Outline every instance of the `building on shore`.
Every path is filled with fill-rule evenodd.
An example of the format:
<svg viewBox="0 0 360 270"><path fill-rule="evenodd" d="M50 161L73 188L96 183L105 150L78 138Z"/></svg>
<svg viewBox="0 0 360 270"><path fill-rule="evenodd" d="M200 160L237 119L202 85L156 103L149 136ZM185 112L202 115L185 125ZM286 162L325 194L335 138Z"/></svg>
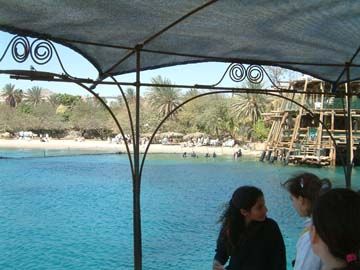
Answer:
<svg viewBox="0 0 360 270"><path fill-rule="evenodd" d="M264 115L273 122L263 151L260 160L268 160L269 162L282 161L286 164L306 164L320 166L332 166L345 164L347 144L346 134L347 130L346 126L347 112L346 108L347 102L347 97L339 95L335 97L325 94L331 91L331 85L323 81L312 78L303 78L288 83L287 89L302 91L301 95L286 96L290 99L304 106L304 108L288 100L283 100L280 109ZM351 87L355 93L351 98L351 111L350 124L351 134L350 139L351 159L354 165L360 165L360 82L352 82ZM346 90L344 85L339 89L339 93L344 93Z"/></svg>

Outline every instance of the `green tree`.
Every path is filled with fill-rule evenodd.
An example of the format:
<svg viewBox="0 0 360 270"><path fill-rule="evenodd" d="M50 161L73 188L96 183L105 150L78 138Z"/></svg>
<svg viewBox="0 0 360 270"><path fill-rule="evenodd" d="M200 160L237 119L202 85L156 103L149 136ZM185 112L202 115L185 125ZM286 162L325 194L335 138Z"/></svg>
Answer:
<svg viewBox="0 0 360 270"><path fill-rule="evenodd" d="M205 106L203 114L197 116L199 123L201 123L204 128L204 132L208 134L214 135L218 138L223 137L229 135L229 121L230 117L227 104L227 98L222 95L213 95L205 98Z"/></svg>
<svg viewBox="0 0 360 270"><path fill-rule="evenodd" d="M4 103L0 103L0 131L3 132L10 132L12 131L13 119L14 113L14 109L13 109L5 104Z"/></svg>
<svg viewBox="0 0 360 270"><path fill-rule="evenodd" d="M69 120L71 113L70 108L66 106L61 104L56 108L56 114L60 116L61 116L62 120L65 122Z"/></svg>
<svg viewBox="0 0 360 270"><path fill-rule="evenodd" d="M32 107L30 118L31 123L28 128L30 130L38 134L44 134L48 133L52 137L56 136L56 137L64 135L66 131L69 127L67 122L64 122L62 116L56 113L56 108L51 104L47 102L42 102L36 106Z"/></svg>
<svg viewBox="0 0 360 270"><path fill-rule="evenodd" d="M177 106L180 104L180 90L171 86L171 81L166 78L163 79L160 75L151 79L153 84L164 84L170 86L164 87L160 87L156 86L150 88L150 91L148 95L148 99L150 103L153 108L157 108L158 112L161 116L165 116Z"/></svg>
<svg viewBox="0 0 360 270"><path fill-rule="evenodd" d="M24 130L30 130L31 126L33 122L32 119L32 115L29 113L22 113L19 106L17 109L15 109L5 104L1 104L0 107L0 128L2 131L6 131L12 133L19 132L17 131Z"/></svg>
<svg viewBox="0 0 360 270"><path fill-rule="evenodd" d="M28 89L26 95L27 99L27 103L32 104L30 105L36 106L42 102L42 88L37 86L35 86L30 89Z"/></svg>
<svg viewBox="0 0 360 270"><path fill-rule="evenodd" d="M3 88L2 93L1 95L6 98L5 99L6 104L10 106L11 107L15 107L22 101L23 95L23 91L20 89L15 89L15 85L11 84L6 84Z"/></svg>
<svg viewBox="0 0 360 270"><path fill-rule="evenodd" d="M75 104L81 100L81 96L77 96L66 94L57 94L56 100L57 99L59 103L65 106L71 107L75 105Z"/></svg>
<svg viewBox="0 0 360 270"><path fill-rule="evenodd" d="M252 138L256 140L262 141L266 140L269 132L269 128L266 127L264 121L259 121L255 123L253 127L253 134Z"/></svg>
<svg viewBox="0 0 360 270"><path fill-rule="evenodd" d="M79 130L83 137L84 136L88 135L87 137L98 136L102 139L105 139L111 132L111 128L109 118L110 120L110 116L107 111L105 111L103 107L96 105L90 102L78 102L73 108L69 120L73 129Z"/></svg>
<svg viewBox="0 0 360 270"><path fill-rule="evenodd" d="M221 95L210 95L212 96L207 96L196 99L186 104L181 112L179 112L177 123L179 127L177 130L184 133L190 133L198 131L214 136L219 137L232 133L229 129L231 125L229 118L230 118L228 107L228 97Z"/></svg>
<svg viewBox="0 0 360 270"><path fill-rule="evenodd" d="M32 106L28 104L24 103L20 103L22 104L18 105L17 110L19 112L29 114L32 112Z"/></svg>
<svg viewBox="0 0 360 270"><path fill-rule="evenodd" d="M239 124L236 120L228 111L228 114L223 124L224 128L233 139L236 139L238 134L239 134L240 130L239 128Z"/></svg>

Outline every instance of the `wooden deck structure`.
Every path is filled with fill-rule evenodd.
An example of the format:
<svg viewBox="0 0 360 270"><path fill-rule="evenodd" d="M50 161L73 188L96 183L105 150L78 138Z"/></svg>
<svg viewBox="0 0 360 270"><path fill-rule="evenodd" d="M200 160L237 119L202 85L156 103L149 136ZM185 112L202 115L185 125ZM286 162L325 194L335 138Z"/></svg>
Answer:
<svg viewBox="0 0 360 270"><path fill-rule="evenodd" d="M265 147L260 159L261 161L266 160L270 162L278 161L282 161L286 164L306 164L320 166L332 166L345 164L346 142L346 118L347 114L346 107L347 98L335 97L325 94L330 91L331 86L323 81L312 78L304 78L299 80L288 82L287 88L292 89L303 90L303 94L297 96L294 100L305 107L305 109L287 100L283 100L281 107L277 110L267 114L272 124ZM351 135L350 139L351 143L351 159L354 165L360 165L360 82L353 82L351 88L357 93L351 99ZM345 88L341 91L347 91Z"/></svg>

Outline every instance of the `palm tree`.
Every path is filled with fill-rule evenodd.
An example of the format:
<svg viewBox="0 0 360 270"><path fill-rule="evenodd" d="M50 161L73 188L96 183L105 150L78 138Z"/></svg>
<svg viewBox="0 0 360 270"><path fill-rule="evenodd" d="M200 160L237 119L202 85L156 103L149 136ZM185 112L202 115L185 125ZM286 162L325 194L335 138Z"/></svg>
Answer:
<svg viewBox="0 0 360 270"><path fill-rule="evenodd" d="M27 100L27 102L35 106L42 102L42 88L37 86L35 86L30 89L28 89L26 94Z"/></svg>
<svg viewBox="0 0 360 270"><path fill-rule="evenodd" d="M23 95L23 91L20 89L15 89L15 85L11 84L6 84L3 88L2 94L1 95L6 98L5 99L6 105L7 103L10 107L14 107L22 101Z"/></svg>
<svg viewBox="0 0 360 270"><path fill-rule="evenodd" d="M153 84L158 84L169 85L165 87L152 86L148 95L150 102L151 106L157 107L160 115L164 116L171 112L175 107L179 105L181 101L180 96L180 90L171 86L171 81L166 78L163 79L160 75L151 79Z"/></svg>
<svg viewBox="0 0 360 270"><path fill-rule="evenodd" d="M259 94L251 94L248 93L244 94L239 94L233 101L231 107L237 118L243 122L250 122L252 127L261 117L261 113L265 111L267 102L267 99L263 95ZM243 86L250 89L263 89L263 83L253 83L249 81Z"/></svg>
<svg viewBox="0 0 360 270"><path fill-rule="evenodd" d="M250 122L253 124L258 120L261 118L261 113L265 111L266 100L262 95L258 94L239 94L234 100L231 106L232 109L238 119L244 119Z"/></svg>

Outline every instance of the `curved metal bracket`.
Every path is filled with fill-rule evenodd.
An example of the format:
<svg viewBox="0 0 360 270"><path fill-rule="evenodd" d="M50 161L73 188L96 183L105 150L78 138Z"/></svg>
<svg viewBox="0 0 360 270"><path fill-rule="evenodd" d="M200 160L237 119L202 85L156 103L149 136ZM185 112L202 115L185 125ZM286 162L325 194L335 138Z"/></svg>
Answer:
<svg viewBox="0 0 360 270"><path fill-rule="evenodd" d="M135 134L133 120L132 114L129 105L129 103L125 94L121 86L115 78L114 76L110 76L110 77L113 81L117 83L118 84L116 84L120 92L125 103L125 104L129 118L129 120L132 136L132 140L134 143L135 139ZM124 141L125 141L125 137L123 136Z"/></svg>
<svg viewBox="0 0 360 270"><path fill-rule="evenodd" d="M127 143L124 131L114 113L112 110L100 96L93 91L93 90L86 86L81 83L75 82L76 84L80 86L93 95L96 99L100 101L101 103L109 113L116 124L122 136L125 145L128 158L130 165L132 176L133 178L134 176L134 166L133 161L131 157L131 154L128 143Z"/></svg>
<svg viewBox="0 0 360 270"><path fill-rule="evenodd" d="M264 79L264 75L265 75L275 89L281 90L273 81L267 72L261 65L253 64L246 66L244 64L234 63L233 63L228 66L220 80L216 83L211 85L213 87L218 86L224 79L228 73L229 77L232 81L237 83L242 82L246 79L250 82L254 84L258 84L262 83Z"/></svg>
<svg viewBox="0 0 360 270"><path fill-rule="evenodd" d="M66 70L63 64L55 47L51 41L43 39L36 39L30 42L27 37L17 35L11 39L1 57L0 58L0 62L3 60L10 48L12 57L16 62L21 63L25 62L30 57L33 62L39 65L43 65L49 62L52 58L54 53L56 56L56 58L61 67L62 70L68 77L73 78ZM35 70L32 66L31 70Z"/></svg>

